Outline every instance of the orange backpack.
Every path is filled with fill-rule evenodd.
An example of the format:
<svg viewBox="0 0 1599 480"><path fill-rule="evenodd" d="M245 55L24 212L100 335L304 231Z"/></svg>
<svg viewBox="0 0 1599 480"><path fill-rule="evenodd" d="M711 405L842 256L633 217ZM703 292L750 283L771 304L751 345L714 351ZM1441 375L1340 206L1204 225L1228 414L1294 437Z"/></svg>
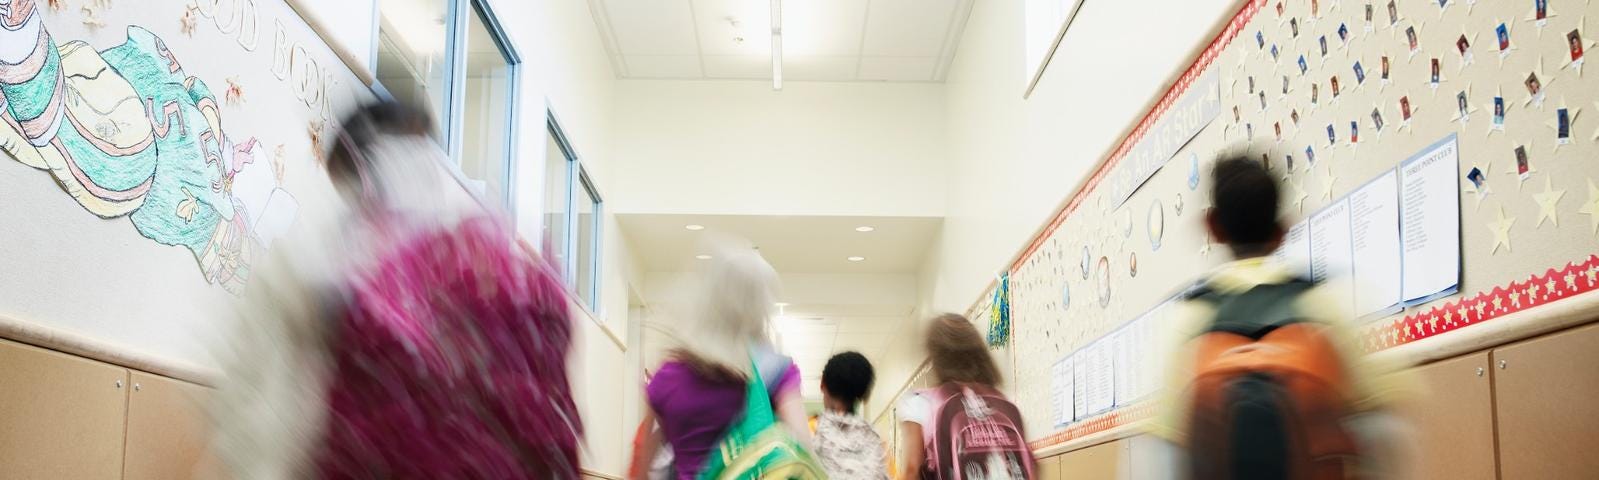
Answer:
<svg viewBox="0 0 1599 480"><path fill-rule="evenodd" d="M1215 319L1209 328L1193 340L1196 372L1188 391L1189 417L1187 424L1190 478L1197 480L1252 479L1332 480L1345 478L1345 463L1356 455L1355 443L1341 423L1350 412L1348 381L1342 360L1320 325L1305 321L1295 304L1297 299L1315 285L1309 281L1297 280L1285 283L1259 285L1243 293L1225 294L1202 288L1189 296L1190 301L1204 302L1215 308Z"/></svg>

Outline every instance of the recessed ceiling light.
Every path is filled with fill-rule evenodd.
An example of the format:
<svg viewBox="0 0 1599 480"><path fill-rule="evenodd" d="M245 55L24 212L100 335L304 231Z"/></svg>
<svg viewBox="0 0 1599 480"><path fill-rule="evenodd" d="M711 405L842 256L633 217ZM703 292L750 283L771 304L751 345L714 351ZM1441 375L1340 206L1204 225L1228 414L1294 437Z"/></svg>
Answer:
<svg viewBox="0 0 1599 480"><path fill-rule="evenodd" d="M711 255L705 254L700 254L695 256L696 259L701 260L709 260L713 258Z"/></svg>
<svg viewBox="0 0 1599 480"><path fill-rule="evenodd" d="M860 262L865 260L866 258L862 256L851 256L847 258L847 260L853 262Z"/></svg>
<svg viewBox="0 0 1599 480"><path fill-rule="evenodd" d="M687 224L684 228L691 231L700 231L705 229L704 225L694 224Z"/></svg>
<svg viewBox="0 0 1599 480"><path fill-rule="evenodd" d="M778 307L786 307L790 305L789 303L785 302L776 302L774 305Z"/></svg>
<svg viewBox="0 0 1599 480"><path fill-rule="evenodd" d="M875 228L871 226L860 226L855 228L855 231L860 232L871 232L875 230Z"/></svg>

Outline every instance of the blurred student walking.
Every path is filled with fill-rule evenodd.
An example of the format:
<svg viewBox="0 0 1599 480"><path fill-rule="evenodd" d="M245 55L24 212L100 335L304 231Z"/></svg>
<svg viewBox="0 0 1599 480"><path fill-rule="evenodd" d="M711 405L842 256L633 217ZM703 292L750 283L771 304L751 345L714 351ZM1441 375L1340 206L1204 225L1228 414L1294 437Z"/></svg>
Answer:
<svg viewBox="0 0 1599 480"><path fill-rule="evenodd" d="M1362 353L1346 313L1331 293L1267 258L1282 242L1284 230L1278 216L1279 188L1274 178L1256 160L1238 158L1219 161L1213 171L1212 209L1204 220L1211 236L1227 246L1237 260L1216 268L1180 306L1172 341L1173 365L1169 368L1164 411L1154 433L1173 442L1182 452L1172 470L1176 477L1199 480L1272 478L1279 479L1393 478L1400 475L1399 461L1405 459L1402 426L1389 411L1403 383Z"/></svg>
<svg viewBox="0 0 1599 480"><path fill-rule="evenodd" d="M900 479L949 479L956 478L1013 479L1034 479L1035 461L1028 446L1019 410L998 390L1002 380L1000 371L988 350L983 335L963 316L950 313L936 317L926 331L925 347L931 363L931 372L939 385L904 397L897 409L905 442Z"/></svg>
<svg viewBox="0 0 1599 480"><path fill-rule="evenodd" d="M868 397L874 382L874 371L868 359L860 353L851 351L834 355L825 365L821 380L824 407L817 421L815 445L817 458L833 480L888 480L887 456L882 439L859 412L861 405Z"/></svg>
<svg viewBox="0 0 1599 480"><path fill-rule="evenodd" d="M213 410L216 424L215 452L229 471L221 476L245 479L312 478L577 478L581 425L568 382L566 359L571 346L572 324L561 280L498 215L490 213L445 170L443 153L427 136L431 121L420 111L394 103L364 105L344 121L327 158L327 172L349 207L319 231L313 228L299 245L279 245L277 258L252 281L230 349L220 353L225 372Z"/></svg>
<svg viewBox="0 0 1599 480"><path fill-rule="evenodd" d="M672 446L676 479L687 480L722 474L734 478L762 478L775 472L788 472L784 478L815 478L822 475L808 452L809 436L800 389L801 373L790 358L777 353L770 342L769 323L776 300L777 274L755 249L734 247L715 252L713 261L701 275L688 329L682 333L683 343L669 353L669 359L658 368L646 388L646 425L654 421L660 427L649 432L634 453L630 477L643 479L659 445ZM753 446L762 446L778 455L752 459L740 455Z"/></svg>

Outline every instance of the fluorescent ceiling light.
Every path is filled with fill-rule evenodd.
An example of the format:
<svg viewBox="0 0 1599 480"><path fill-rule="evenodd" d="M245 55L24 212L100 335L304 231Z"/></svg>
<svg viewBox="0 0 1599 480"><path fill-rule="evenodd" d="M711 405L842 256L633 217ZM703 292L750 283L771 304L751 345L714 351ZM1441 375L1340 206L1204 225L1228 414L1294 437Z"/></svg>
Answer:
<svg viewBox="0 0 1599 480"><path fill-rule="evenodd" d="M855 228L855 231L860 232L871 232L875 230L875 228L871 226L860 226Z"/></svg>
<svg viewBox="0 0 1599 480"><path fill-rule="evenodd" d="M700 254L695 256L696 259L701 260L709 260L713 258L711 255L705 254Z"/></svg>
<svg viewBox="0 0 1599 480"><path fill-rule="evenodd" d="M786 302L776 302L774 305L780 308L783 308L789 306L790 304Z"/></svg>
<svg viewBox="0 0 1599 480"><path fill-rule="evenodd" d="M862 256L851 256L846 259L851 262L860 262L865 260L866 258Z"/></svg>
<svg viewBox="0 0 1599 480"><path fill-rule="evenodd" d="M691 231L700 231L705 229L704 225L694 224L687 224L684 228Z"/></svg>
<svg viewBox="0 0 1599 480"><path fill-rule="evenodd" d="M771 20L771 49L772 72L773 90L782 90L782 21L781 0L770 0Z"/></svg>

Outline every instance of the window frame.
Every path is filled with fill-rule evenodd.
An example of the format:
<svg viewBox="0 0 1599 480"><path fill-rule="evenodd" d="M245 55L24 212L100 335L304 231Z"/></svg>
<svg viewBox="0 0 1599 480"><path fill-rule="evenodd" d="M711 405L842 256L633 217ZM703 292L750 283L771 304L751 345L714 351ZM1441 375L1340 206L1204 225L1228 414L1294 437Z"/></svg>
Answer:
<svg viewBox="0 0 1599 480"><path fill-rule="evenodd" d="M505 193L498 206L514 218L518 189L515 180L520 169L519 133L521 112L521 79L523 60L516 47L488 0L446 0L444 64L446 69L444 91L444 115L437 119L444 136L444 144L440 145L450 160L451 172L460 182L467 178L461 169L464 141L465 107L467 66L465 62L470 14L480 19L506 62L508 107L506 115L507 133L504 146L506 167L501 182ZM374 10L373 27L372 70L376 71L382 39L381 25L382 9L380 4ZM379 98L390 100L394 98L388 89L374 76L372 89Z"/></svg>
<svg viewBox="0 0 1599 480"><path fill-rule="evenodd" d="M563 267L563 284L582 307L597 317L600 313L602 252L604 228L603 223L604 202L603 197L578 152L571 142L553 109L546 108L546 132L565 158L546 158L545 162L556 161L567 161L566 176L560 183L564 194L560 196L566 204L560 208L564 228L561 246L566 255ZM591 257L587 265L591 270L588 281L589 298L584 297L577 283L580 265L577 247L579 237L577 207L580 193L592 202L593 231L589 243Z"/></svg>

